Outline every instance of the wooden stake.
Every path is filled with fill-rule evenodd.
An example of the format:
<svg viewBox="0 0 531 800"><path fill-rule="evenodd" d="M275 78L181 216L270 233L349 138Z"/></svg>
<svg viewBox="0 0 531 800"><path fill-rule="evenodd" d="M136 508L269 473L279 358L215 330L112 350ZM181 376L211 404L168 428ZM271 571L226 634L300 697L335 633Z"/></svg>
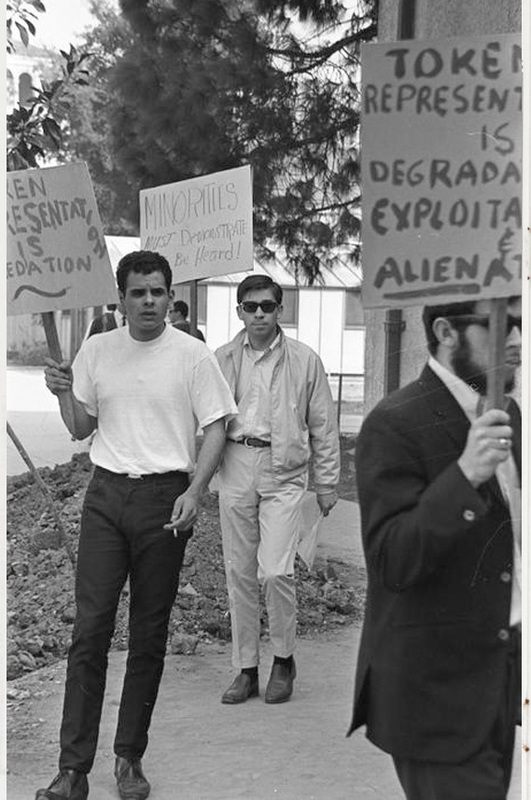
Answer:
<svg viewBox="0 0 531 800"><path fill-rule="evenodd" d="M190 316L190 329L191 333L195 335L197 332L198 306L197 298L198 296L198 280L193 280L189 282L190 290L190 306L189 310Z"/></svg>
<svg viewBox="0 0 531 800"><path fill-rule="evenodd" d="M489 366L487 374L487 398L486 409L504 409L505 404L504 397L505 371L505 352L507 333L506 329L507 311L507 298L491 299L489 334Z"/></svg>
<svg viewBox="0 0 531 800"><path fill-rule="evenodd" d="M7 421L7 432L17 450L26 464L29 468L37 484L45 496L46 504L54 518L56 527L59 533L60 539L68 555L72 565L75 565L75 557L67 535L58 512L52 495L32 461L27 452Z"/></svg>

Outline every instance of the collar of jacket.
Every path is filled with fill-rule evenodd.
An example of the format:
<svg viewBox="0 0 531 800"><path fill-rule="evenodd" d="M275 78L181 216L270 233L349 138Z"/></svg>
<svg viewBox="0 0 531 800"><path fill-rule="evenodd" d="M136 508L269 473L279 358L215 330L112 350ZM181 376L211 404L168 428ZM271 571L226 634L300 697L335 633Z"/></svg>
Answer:
<svg viewBox="0 0 531 800"><path fill-rule="evenodd" d="M462 452L467 439L470 422L465 413L450 391L430 367L426 365L419 378L418 383L428 404L437 418L439 423L442 424L448 435ZM519 409L514 400L510 397L508 409L514 433L513 442L513 454L520 479L521 477L521 421ZM503 496L497 480L494 475L485 485L504 504Z"/></svg>
<svg viewBox="0 0 531 800"><path fill-rule="evenodd" d="M242 328L231 341L226 344L229 351L234 354L241 350L242 352L245 343L248 339L246 330ZM285 335L281 327L277 325L277 332L275 338L279 333L280 335L279 349L285 350L286 339Z"/></svg>

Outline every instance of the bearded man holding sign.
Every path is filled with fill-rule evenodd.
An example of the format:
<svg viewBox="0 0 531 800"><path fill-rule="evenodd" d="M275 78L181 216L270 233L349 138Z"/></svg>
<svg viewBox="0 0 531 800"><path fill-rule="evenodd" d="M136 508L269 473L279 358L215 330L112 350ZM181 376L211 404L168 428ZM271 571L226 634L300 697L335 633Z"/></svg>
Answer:
<svg viewBox="0 0 531 800"><path fill-rule="evenodd" d="M499 407L485 410L489 356L489 300L425 307L423 317L430 356L419 379L384 399L365 419L356 446L356 467L368 579L368 596L357 670L353 719L348 733L365 724L369 740L392 756L407 800L502 800L507 794L511 773L515 733L520 713L521 632L520 470L521 466L520 411L510 398ZM521 340L521 299L508 298L504 361L505 392L510 392L520 360Z"/></svg>

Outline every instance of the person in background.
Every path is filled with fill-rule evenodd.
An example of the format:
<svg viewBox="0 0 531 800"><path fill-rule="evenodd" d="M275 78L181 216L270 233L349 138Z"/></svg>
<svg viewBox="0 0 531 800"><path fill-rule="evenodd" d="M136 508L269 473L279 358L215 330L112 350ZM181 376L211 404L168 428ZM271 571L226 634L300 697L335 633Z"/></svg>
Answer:
<svg viewBox="0 0 531 800"><path fill-rule="evenodd" d="M36 800L86 800L89 791L87 777L95 757L105 685L107 661L120 594L128 578L130 591L129 649L114 741L116 786L122 800L144 800L151 790L140 763L148 743L148 732L163 670L170 613L177 592L180 569L202 494L217 465L225 440L225 420L238 410L213 354L198 339L182 336L165 323L171 294L172 272L166 259L157 253L139 250L122 257L117 270L118 291L129 325L85 340L72 365L48 360L45 373L47 388L61 399L61 413L70 433L79 440L97 431L89 453L95 468L83 504L76 574L76 616L68 662L60 741L59 773L47 789L38 790ZM197 424L203 428L203 441L196 464L195 445Z"/></svg>
<svg viewBox="0 0 531 800"><path fill-rule="evenodd" d="M369 740L393 757L396 772L408 800L503 800L510 782L516 726L520 715L521 633L521 419L518 405L508 397L502 407L485 410L489 356L489 301L481 300L425 308L423 317L430 356L419 379L385 398L365 419L356 443L355 460L368 579L367 603L357 666L353 720L348 734L365 724ZM508 300L507 328L502 365L506 393L511 392L521 355L521 300L515 297Z"/></svg>
<svg viewBox="0 0 531 800"><path fill-rule="evenodd" d="M194 336L202 341L205 341L203 334L198 328L195 332L192 332L190 324L187 318L189 313L189 308L187 303L182 300L176 300L173 304L169 313L169 318L172 325L179 330Z"/></svg>
<svg viewBox="0 0 531 800"><path fill-rule="evenodd" d="M85 339L93 335L113 330L124 325L125 323L125 317L118 309L117 304L107 304L106 308L107 310L102 314L94 317L87 331Z"/></svg>
<svg viewBox="0 0 531 800"><path fill-rule="evenodd" d="M317 501L323 514L327 515L337 501L336 487L339 479L339 439L334 407L324 368L317 354L303 343L287 338L278 324L282 311L282 288L265 275L250 275L237 287L237 313L245 328L233 340L216 351L221 369L235 395L239 414L228 424L226 444L218 473L220 516L225 567L231 617L233 665L239 672L222 697L222 702L228 704L241 703L259 694L258 674L260 627L260 584L264 589L274 660L265 694L265 703L282 703L290 699L296 674L294 656L296 625L296 604L294 564L301 524L301 506L307 485L308 464L312 459Z"/></svg>

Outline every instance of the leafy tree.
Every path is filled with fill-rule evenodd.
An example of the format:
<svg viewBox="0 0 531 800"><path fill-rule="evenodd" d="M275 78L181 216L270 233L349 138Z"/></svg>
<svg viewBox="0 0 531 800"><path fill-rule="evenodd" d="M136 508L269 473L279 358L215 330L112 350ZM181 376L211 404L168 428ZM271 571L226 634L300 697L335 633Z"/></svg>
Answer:
<svg viewBox="0 0 531 800"><path fill-rule="evenodd" d="M16 28L23 44L27 47L29 43L30 34L34 36L36 32L35 23L37 20L37 14L45 11L45 7L40 0L7 0L6 9L6 43L8 52L14 52L14 33Z"/></svg>
<svg viewBox="0 0 531 800"><path fill-rule="evenodd" d="M32 98L23 104L19 103L12 113L7 116L7 162L8 170L22 169L39 166L39 159L45 159L52 155L60 155L63 147L63 129L61 124L68 110L68 95L72 86L84 86L88 84L88 72L84 65L90 54L80 52L71 44L69 52L60 51L64 64L60 67L62 75L48 83L43 81L41 89L34 88Z"/></svg>
<svg viewBox="0 0 531 800"><path fill-rule="evenodd" d="M23 104L19 103L17 108L7 116L7 167L9 171L39 166L38 159L44 159L51 154L59 154L63 145L63 130L61 125L68 109L67 95L72 86L86 86L88 74L84 64L90 54L77 51L72 45L69 52L60 51L63 62L58 68L59 77L55 76L49 82L43 81L41 89L34 88L32 98ZM42 13L47 10L41 0L8 0L6 19L6 47L8 54L15 51L14 33L16 29L24 46L28 47L30 34L34 36L36 32L37 13Z"/></svg>
<svg viewBox="0 0 531 800"><path fill-rule="evenodd" d="M112 159L131 188L136 202L125 211L137 214L137 190L247 164L252 165L255 244L265 252L282 245L293 268L313 282L339 247L356 258L359 227L359 203L357 133L359 124L359 45L376 35L376 4L361 0L347 14L340 0L167 0L119 0L126 29L107 18L97 34L101 51L101 107L91 109L95 119L106 119L99 127L112 149ZM116 170L96 171L86 143L88 159L94 179L108 185L117 179ZM83 135L80 115L75 145L79 153Z"/></svg>
<svg viewBox="0 0 531 800"><path fill-rule="evenodd" d="M90 86L73 88L68 94L68 110L65 129L65 150L69 157L87 162L105 229L108 234L121 235L136 235L138 231L138 185L122 165L112 137L111 121L114 107L120 102L120 98L109 83L109 71L129 46L133 33L127 21L105 0L92 0L91 11L97 24L85 34L84 49L91 53L90 70Z"/></svg>

